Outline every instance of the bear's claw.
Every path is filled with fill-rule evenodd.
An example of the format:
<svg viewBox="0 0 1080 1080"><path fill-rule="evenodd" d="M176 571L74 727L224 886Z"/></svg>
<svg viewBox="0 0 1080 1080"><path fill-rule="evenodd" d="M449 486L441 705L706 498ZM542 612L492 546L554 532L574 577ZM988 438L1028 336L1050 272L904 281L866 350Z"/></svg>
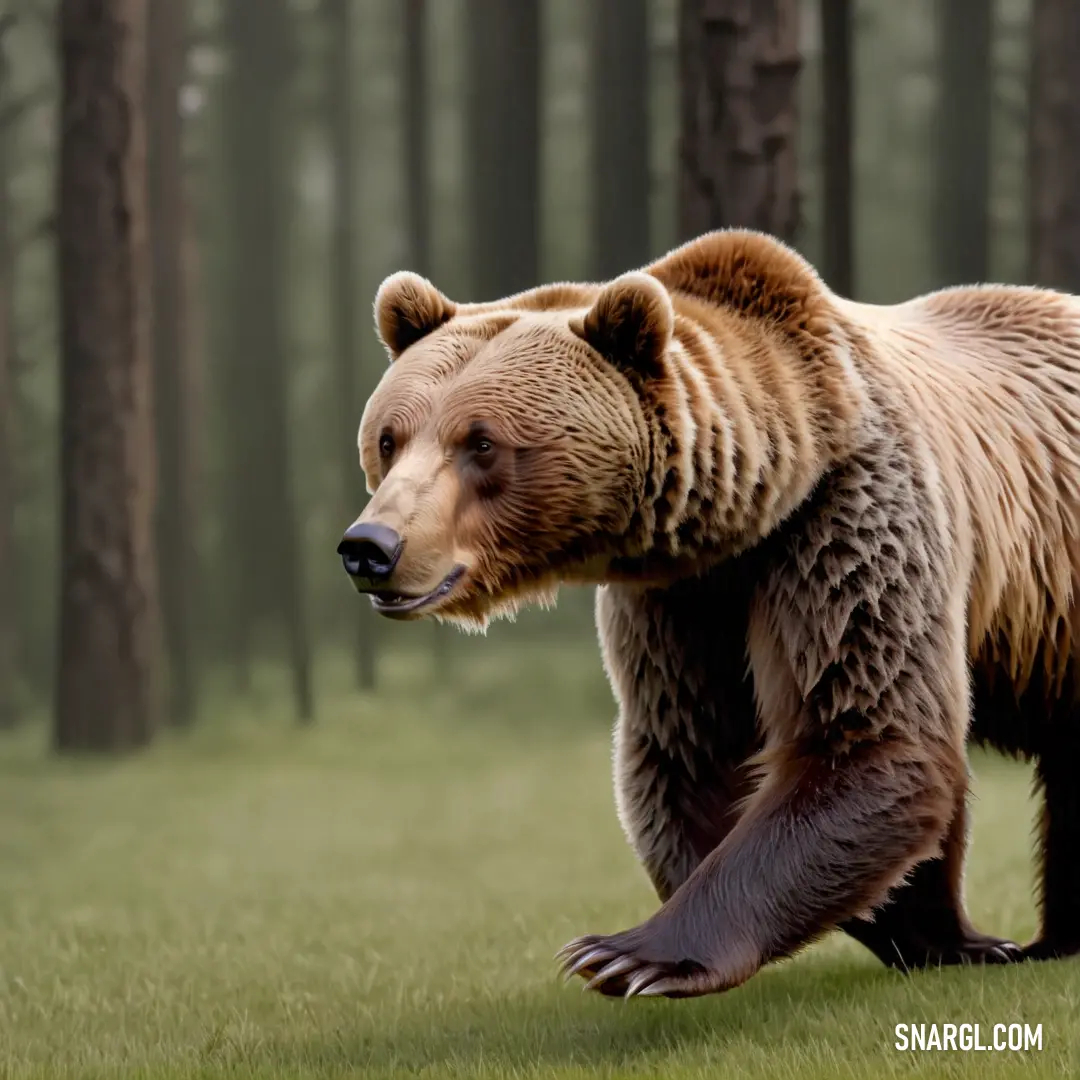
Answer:
<svg viewBox="0 0 1080 1080"><path fill-rule="evenodd" d="M631 971L637 966L637 962L632 957L622 956L608 963L584 985L583 989L594 989L602 983L615 977ZM571 978L574 972L569 972Z"/></svg>
<svg viewBox="0 0 1080 1080"><path fill-rule="evenodd" d="M663 971L656 966L650 964L638 971L628 982L624 995L628 999L639 994L648 996L650 989L658 994L662 991L653 989L662 986L662 984L670 981L661 978Z"/></svg>
<svg viewBox="0 0 1080 1080"><path fill-rule="evenodd" d="M596 965L609 963L615 959L617 954L614 950L597 946L593 940L577 939L566 946L556 954L555 959L560 961L567 982L576 974L588 975Z"/></svg>
<svg viewBox="0 0 1080 1080"><path fill-rule="evenodd" d="M610 938L589 935L570 942L556 954L566 980L578 975L585 979L583 990L593 990L608 996L619 996L628 999L635 996L691 996L710 991L712 981L704 970L694 963L677 963L645 958L635 947L627 935L617 935Z"/></svg>
<svg viewBox="0 0 1080 1080"><path fill-rule="evenodd" d="M1014 963L1025 959L1025 952L1022 946L1010 941L1003 941L986 951L982 958L982 963L995 964L1001 964Z"/></svg>

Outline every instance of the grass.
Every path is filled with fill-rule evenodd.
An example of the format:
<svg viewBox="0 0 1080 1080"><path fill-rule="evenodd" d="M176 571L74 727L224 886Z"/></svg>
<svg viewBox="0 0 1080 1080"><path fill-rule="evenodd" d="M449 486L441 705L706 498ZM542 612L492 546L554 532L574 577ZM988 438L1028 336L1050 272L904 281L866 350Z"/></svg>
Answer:
<svg viewBox="0 0 1080 1080"><path fill-rule="evenodd" d="M0 1077L385 1077L409 1075L468 1077L1055 1077L1080 1075L1080 963L1070 962L1004 969L931 971L906 977L887 971L856 945L838 935L726 995L686 1002L604 1000L560 984L550 955L576 933L626 927L650 914L655 901L619 830L612 803L608 727L613 710L594 650L536 646L527 671L503 643L475 641L461 648L449 690L403 653L388 658L382 692L372 699L346 694L344 673L331 673L317 728L295 731L283 711L281 687L270 675L246 705L215 709L192 737L166 739L142 756L119 762L50 761L35 730L0 744ZM967 885L972 913L985 928L1025 938L1034 928L1030 868L1032 814L1026 769L979 758L973 859ZM1044 1049L1025 1053L897 1052L892 1027L901 1022L1041 1022Z"/></svg>

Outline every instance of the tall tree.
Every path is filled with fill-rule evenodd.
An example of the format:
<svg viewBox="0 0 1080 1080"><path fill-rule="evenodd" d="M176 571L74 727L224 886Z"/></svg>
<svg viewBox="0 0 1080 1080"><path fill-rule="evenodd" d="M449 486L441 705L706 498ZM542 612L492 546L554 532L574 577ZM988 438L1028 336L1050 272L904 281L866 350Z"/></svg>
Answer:
<svg viewBox="0 0 1080 1080"><path fill-rule="evenodd" d="M988 275L991 122L992 101L992 37L994 5L983 0L937 0L938 58L940 95L936 115L936 160L938 172L935 185L934 232L938 283L944 285L985 281Z"/></svg>
<svg viewBox="0 0 1080 1080"><path fill-rule="evenodd" d="M594 0L592 7L593 62L591 96L593 201L593 275L601 281L648 262L650 250L650 106L648 0Z"/></svg>
<svg viewBox="0 0 1080 1080"><path fill-rule="evenodd" d="M403 106L404 150L404 171L408 244L408 263L413 270L425 276L431 275L431 183L429 147L430 81L431 70L427 44L428 16L428 0L404 0L401 6L404 49L404 60L401 66L401 86ZM432 619L429 631L436 669L443 677L449 673L449 649L452 638L450 629Z"/></svg>
<svg viewBox="0 0 1080 1080"><path fill-rule="evenodd" d="M330 49L326 87L333 189L330 302L335 354L335 387L342 507L358 511L357 496L362 487L356 447L357 430L362 407L358 389L360 358L356 299L359 293L357 262L356 208L355 88L352 57L355 38L354 0L326 0L325 9ZM377 641L369 612L361 608L357 613L355 652L355 677L360 690L375 687ZM407 84L416 74L409 70L406 76Z"/></svg>
<svg viewBox="0 0 1080 1080"><path fill-rule="evenodd" d="M55 706L55 742L58 748L108 750L141 746L151 738L159 713L157 669L159 627L153 528L154 470L145 113L146 0L61 0L59 11L61 89L57 224L59 301L61 316L61 542L59 659Z"/></svg>
<svg viewBox="0 0 1080 1080"><path fill-rule="evenodd" d="M409 261L415 271L426 276L430 274L431 227L430 222L430 182L428 136L430 67L426 40L427 18L427 0L404 0L402 6L404 49L404 62L401 69L404 119L405 174Z"/></svg>
<svg viewBox="0 0 1080 1080"><path fill-rule="evenodd" d="M14 514L14 440L15 416L13 302L13 265L10 228L9 171L10 159L10 126L5 115L11 104L7 35L15 20L9 16L0 21L0 729L12 726L16 721L14 690L18 659L18 634L15 595Z"/></svg>
<svg viewBox="0 0 1080 1080"><path fill-rule="evenodd" d="M196 680L192 634L192 599L198 595L193 461L190 444L190 395L185 258L187 208L180 99L185 65L187 6L185 0L149 0L149 52L147 102L149 121L149 195L151 230L155 404L158 460L157 534L159 578L168 679L168 714L174 723L184 725L192 720L196 703Z"/></svg>
<svg viewBox="0 0 1080 1080"><path fill-rule="evenodd" d="M821 0L823 120L822 142L823 170L824 274L831 287L843 295L851 297L854 287L852 119L853 84L852 9L851 0Z"/></svg>
<svg viewBox="0 0 1080 1080"><path fill-rule="evenodd" d="M298 715L303 722L313 715L310 644L305 617L296 502L290 475L286 319L288 291L286 254L291 205L291 164L294 145L290 91L294 69L294 38L287 0L227 0L223 24L231 58L223 99L223 161L230 232L227 243L228 341L223 392L229 427L223 448L226 460L224 532L233 563L228 573L234 654L242 672L252 661L258 628L274 623L287 639Z"/></svg>
<svg viewBox="0 0 1080 1080"><path fill-rule="evenodd" d="M478 299L494 298L535 285L539 276L540 124L540 1L532 0L467 0L467 156L471 172L468 183L473 291Z"/></svg>
<svg viewBox="0 0 1080 1080"><path fill-rule="evenodd" d="M1080 44L1080 7L1070 0L1034 0L1032 15L1031 69L1028 164L1029 182L1029 245L1030 281L1041 285L1080 292L1080 66L1077 62L1077 49Z"/></svg>
<svg viewBox="0 0 1080 1080"><path fill-rule="evenodd" d="M183 450L183 476L187 491L186 502L191 523L189 531L193 545L207 518L207 464L209 457L206 372L208 338L204 231L200 207L205 200L205 174L202 162L203 153L195 154L187 150L184 172L185 186L181 206L181 259L183 314L183 330L184 428L178 436ZM207 619L205 592L207 585L205 567L196 553L192 571L199 587L198 597L189 600L189 609L192 672L197 684L200 650L197 644Z"/></svg>
<svg viewBox="0 0 1080 1080"><path fill-rule="evenodd" d="M758 229L790 240L798 224L796 152L796 96L801 60L798 44L799 0L680 0L679 30L680 88L680 121L679 232L684 240L718 227L734 226Z"/></svg>

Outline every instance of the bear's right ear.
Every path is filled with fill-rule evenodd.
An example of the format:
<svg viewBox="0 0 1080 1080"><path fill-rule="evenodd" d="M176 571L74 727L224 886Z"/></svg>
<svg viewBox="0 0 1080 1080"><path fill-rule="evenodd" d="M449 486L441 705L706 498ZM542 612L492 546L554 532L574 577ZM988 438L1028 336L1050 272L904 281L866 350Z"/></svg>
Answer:
<svg viewBox="0 0 1080 1080"><path fill-rule="evenodd" d="M674 311L668 291L656 278L643 272L634 271L623 275L606 285L584 318L571 323L571 329L615 366L650 378L663 371L662 359L671 341L674 329Z"/></svg>
<svg viewBox="0 0 1080 1080"><path fill-rule="evenodd" d="M379 336L389 352L391 361L396 359L410 346L449 320L456 312L456 305L425 278L411 271L399 271L386 278L379 287L374 302L375 321Z"/></svg>

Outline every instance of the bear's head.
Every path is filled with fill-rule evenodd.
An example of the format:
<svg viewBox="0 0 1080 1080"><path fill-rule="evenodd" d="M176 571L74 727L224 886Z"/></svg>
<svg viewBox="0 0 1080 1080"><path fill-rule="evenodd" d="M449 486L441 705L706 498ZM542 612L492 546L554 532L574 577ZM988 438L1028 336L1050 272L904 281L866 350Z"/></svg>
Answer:
<svg viewBox="0 0 1080 1080"><path fill-rule="evenodd" d="M647 386L665 382L675 317L669 293L655 277L636 271L603 286L549 286L495 305L456 305L424 278L402 271L383 282L375 301L376 326L392 362L364 409L357 443L371 501L338 546L348 574L381 614L402 619L434 615L474 628L529 601L549 602L562 582L596 583L609 579L613 561L640 556L642 507L652 487L648 472L653 468Z"/></svg>

